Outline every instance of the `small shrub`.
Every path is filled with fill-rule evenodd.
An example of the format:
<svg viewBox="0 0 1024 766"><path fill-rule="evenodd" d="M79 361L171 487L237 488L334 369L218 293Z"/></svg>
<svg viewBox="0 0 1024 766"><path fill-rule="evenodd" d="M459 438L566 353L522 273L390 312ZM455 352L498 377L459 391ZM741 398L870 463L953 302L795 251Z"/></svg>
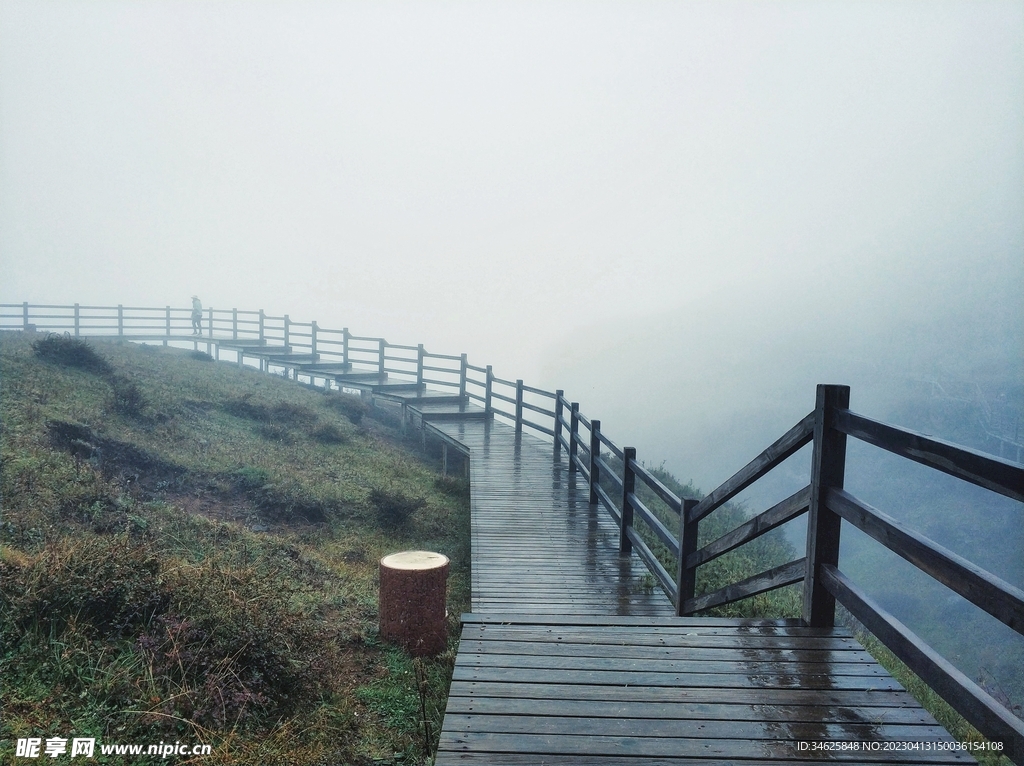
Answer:
<svg viewBox="0 0 1024 766"><path fill-rule="evenodd" d="M316 413L303 406L286 402L279 402L269 409L269 414L272 422L290 427L309 427L317 422L318 418Z"/></svg>
<svg viewBox="0 0 1024 766"><path fill-rule="evenodd" d="M252 401L251 393L246 395L226 401L222 406L225 412L234 416L258 422L270 424L281 427L309 427L317 422L318 417L316 413L303 406L286 402L279 402L272 405Z"/></svg>
<svg viewBox="0 0 1024 766"><path fill-rule="evenodd" d="M347 436L335 425L330 423L326 423L320 425L311 432L311 437L318 442L325 444L341 444L348 441Z"/></svg>
<svg viewBox="0 0 1024 766"><path fill-rule="evenodd" d="M59 634L73 619L78 625L89 624L102 635L119 635L145 622L162 607L166 600L161 581L158 557L149 547L126 536L102 537L87 534L77 539L65 539L49 547L28 566L19 569L2 578L2 600L15 626L23 633L34 625L44 633Z"/></svg>
<svg viewBox="0 0 1024 766"><path fill-rule="evenodd" d="M35 355L47 362L80 369L99 375L106 376L112 374L114 368L105 360L84 340L76 338L54 334L48 334L45 338L32 342L32 348Z"/></svg>
<svg viewBox="0 0 1024 766"><path fill-rule="evenodd" d="M260 425L257 429L257 433L266 440L287 445L295 443L294 437L288 429L280 425L273 423Z"/></svg>
<svg viewBox="0 0 1024 766"><path fill-rule="evenodd" d="M188 352L187 356L192 359L204 362L213 362L214 360L213 356L209 353L197 350L193 350Z"/></svg>
<svg viewBox="0 0 1024 766"><path fill-rule="evenodd" d="M231 479L235 486L244 490L252 490L261 488L270 483L270 476L266 470L259 468L246 466L237 470L231 474Z"/></svg>
<svg viewBox="0 0 1024 766"><path fill-rule="evenodd" d="M410 498L402 493L375 489L369 494L369 501L375 508L378 522L383 529L397 529L407 525L413 513L426 505L425 498Z"/></svg>
<svg viewBox="0 0 1024 766"><path fill-rule="evenodd" d="M369 411L368 405L357 396L335 392L327 393L326 402L327 406L339 412L349 419L353 424L358 425Z"/></svg>
<svg viewBox="0 0 1024 766"><path fill-rule="evenodd" d="M458 498L469 498L469 483L467 479L451 476L437 476L434 481L434 485L437 490L448 496Z"/></svg>
<svg viewBox="0 0 1024 766"><path fill-rule="evenodd" d="M265 404L252 402L250 393L243 396L230 399L223 403L222 408L225 412L236 417L242 418L255 421L266 421L270 420L269 409Z"/></svg>
<svg viewBox="0 0 1024 766"><path fill-rule="evenodd" d="M333 677L336 649L323 625L308 618L290 603L296 583L284 573L259 567L225 567L222 562L210 562L177 570L170 579L171 607L154 621L136 644L151 666L154 680L164 693L162 714L192 721L208 727L234 726L261 712L282 717L318 698Z"/></svg>
<svg viewBox="0 0 1024 766"><path fill-rule="evenodd" d="M110 379L113 395L113 410L129 418L138 419L142 417L144 409L148 403L137 382L131 378L120 375L113 375Z"/></svg>

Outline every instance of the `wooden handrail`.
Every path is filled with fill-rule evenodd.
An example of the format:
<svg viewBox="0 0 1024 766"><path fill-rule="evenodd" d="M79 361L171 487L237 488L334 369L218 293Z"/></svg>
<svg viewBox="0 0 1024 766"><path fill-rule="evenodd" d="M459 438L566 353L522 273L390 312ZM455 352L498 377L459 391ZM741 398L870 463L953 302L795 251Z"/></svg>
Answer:
<svg viewBox="0 0 1024 766"><path fill-rule="evenodd" d="M809 485L784 500L688 556L685 562L686 568L693 568L709 562L807 512L809 507L810 489Z"/></svg>
<svg viewBox="0 0 1024 766"><path fill-rule="evenodd" d="M781 437L721 485L706 496L693 510L693 520L698 521L742 491L811 441L813 434L814 412L806 416Z"/></svg>
<svg viewBox="0 0 1024 766"><path fill-rule="evenodd" d="M835 427L844 433L893 453L1019 501L1024 502L1024 466L1013 462L910 430L893 426L842 409L836 412Z"/></svg>
<svg viewBox="0 0 1024 766"><path fill-rule="evenodd" d="M831 489L825 500L831 510L950 589L956 592L1024 636L1024 592L923 536L907 528L899 522L840 489Z"/></svg>

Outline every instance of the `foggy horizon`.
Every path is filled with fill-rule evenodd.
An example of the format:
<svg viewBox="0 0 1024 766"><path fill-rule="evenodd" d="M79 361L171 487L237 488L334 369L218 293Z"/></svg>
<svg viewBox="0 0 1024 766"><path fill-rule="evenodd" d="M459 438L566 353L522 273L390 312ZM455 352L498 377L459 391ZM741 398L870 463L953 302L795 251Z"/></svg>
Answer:
<svg viewBox="0 0 1024 766"><path fill-rule="evenodd" d="M456 354L542 388L563 388L622 442L709 490L812 407L815 382L849 383L855 409L878 416L903 382L947 370L968 375L994 363L1008 380L1024 378L1024 43L1024 3L662 3L354 4L26 3L0 3L0 302L185 305L193 292L212 308L255 309ZM675 414L658 418L656 403L677 402Z"/></svg>

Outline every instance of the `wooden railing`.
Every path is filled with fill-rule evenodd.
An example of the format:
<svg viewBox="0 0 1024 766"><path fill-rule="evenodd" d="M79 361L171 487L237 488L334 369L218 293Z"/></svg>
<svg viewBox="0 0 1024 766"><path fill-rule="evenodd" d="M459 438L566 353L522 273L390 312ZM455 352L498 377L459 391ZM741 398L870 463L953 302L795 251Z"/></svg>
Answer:
<svg viewBox="0 0 1024 766"><path fill-rule="evenodd" d="M468 364L466 355L431 354L419 346L390 344L382 338L353 336L348 329L330 330L257 311L206 309L202 338L191 337L190 309L35 305L0 305L0 329L115 336L134 340L220 344L250 342L263 349L277 347L324 364L338 363L451 391L514 425L517 433L526 428L552 438L556 462L565 452L569 472L586 482L591 503L604 508L619 527L620 553L635 553L674 602L678 615L688 615L797 583L803 586L802 623L820 628L834 625L837 601L984 735L1004 743L1005 753L1018 764L1024 760L1024 723L879 605L838 568L841 521L846 521L1020 634L1024 634L1024 592L916 532L844 491L847 438L851 437L1024 503L1024 465L876 421L850 411L848 386L818 385L815 409L703 499L678 497L640 462L634 447L620 447L602 433L600 420L587 418L561 391L551 392L494 376L492 368ZM695 593L698 568L806 514L806 546L801 557L708 593ZM700 523L807 444L813 445L807 486L698 549ZM269 360L264 367L290 367L287 360ZM295 366L295 375L318 376ZM660 514L648 506L657 501ZM241 364L245 351L236 351Z"/></svg>

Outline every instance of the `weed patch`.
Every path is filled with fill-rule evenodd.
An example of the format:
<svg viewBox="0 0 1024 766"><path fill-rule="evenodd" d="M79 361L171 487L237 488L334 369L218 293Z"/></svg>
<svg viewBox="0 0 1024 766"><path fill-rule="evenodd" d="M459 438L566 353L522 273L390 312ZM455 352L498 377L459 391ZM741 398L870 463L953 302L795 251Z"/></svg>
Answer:
<svg viewBox="0 0 1024 766"><path fill-rule="evenodd" d="M102 376L112 375L113 369L109 363L99 355L87 341L81 339L50 333L45 338L32 342L32 350L37 357L47 362L80 369Z"/></svg>
<svg viewBox="0 0 1024 766"><path fill-rule="evenodd" d="M400 492L375 489L370 492L369 501L375 509L378 522L383 529L390 530L396 530L405 527L411 519L412 514L426 505L425 498L411 498Z"/></svg>
<svg viewBox="0 0 1024 766"><path fill-rule="evenodd" d="M349 442L346 434L334 424L330 423L325 423L316 427L310 434L314 440L323 444L341 444Z"/></svg>
<svg viewBox="0 0 1024 766"><path fill-rule="evenodd" d="M470 488L468 479L452 476L439 476L434 479L434 487L443 494L453 498L468 499L470 495Z"/></svg>
<svg viewBox="0 0 1024 766"><path fill-rule="evenodd" d="M357 396L332 391L325 394L324 405L342 414L353 424L358 425L366 414L370 411L370 407Z"/></svg>
<svg viewBox="0 0 1024 766"><path fill-rule="evenodd" d="M49 546L29 563L21 566L4 565L2 592L5 609L12 619L6 625L15 627L22 633L35 631L42 634L61 635L69 624L88 626L102 635L121 635L144 623L166 603L166 594L162 591L158 558L150 546L124 536L102 537L86 534L77 539L65 539Z"/></svg>
<svg viewBox="0 0 1024 766"><path fill-rule="evenodd" d="M235 486L244 491L249 491L261 488L270 482L270 477L268 473L265 469L253 467L243 467L233 472L230 476L230 478Z"/></svg>
<svg viewBox="0 0 1024 766"><path fill-rule="evenodd" d="M110 382L112 389L112 407L118 413L133 419L142 419L143 411L148 403L137 381L130 377L118 374L110 375Z"/></svg>

